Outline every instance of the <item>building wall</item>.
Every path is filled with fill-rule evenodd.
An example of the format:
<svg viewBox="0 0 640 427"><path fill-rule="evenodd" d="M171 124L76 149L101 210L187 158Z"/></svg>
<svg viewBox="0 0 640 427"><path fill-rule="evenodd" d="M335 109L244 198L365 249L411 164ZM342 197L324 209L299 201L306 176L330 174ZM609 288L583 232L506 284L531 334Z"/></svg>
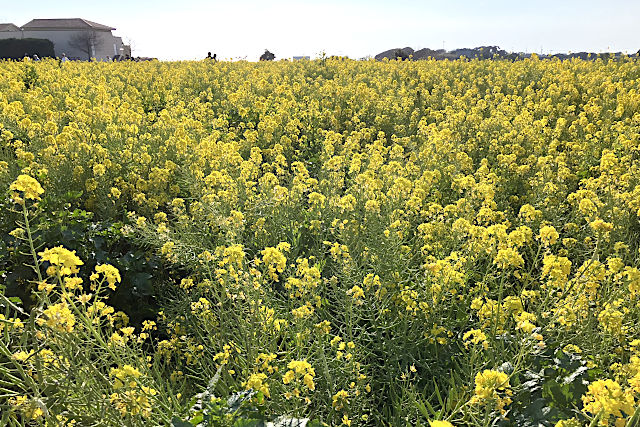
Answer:
<svg viewBox="0 0 640 427"><path fill-rule="evenodd" d="M118 40L119 38L112 35L110 31L98 32L100 41L96 47L95 58L98 60L104 60L113 58L117 54L119 54L118 49L122 46L122 42Z"/></svg>
<svg viewBox="0 0 640 427"><path fill-rule="evenodd" d="M70 46L70 42L75 37L82 36L85 31L81 30L27 30L23 31L23 38L39 38L51 40L54 44L54 48L56 56L60 57L64 52L68 58L73 59L88 60L88 55L80 49ZM97 41L91 56L99 60L106 60L112 58L120 47L122 43L118 43L117 38L112 35L110 31L95 31L97 37Z"/></svg>
<svg viewBox="0 0 640 427"><path fill-rule="evenodd" d="M129 48L129 50L127 50L123 42L121 37L114 36L113 48L115 52L115 56L116 55L121 55L123 56L128 54L130 57L131 53ZM113 58L114 54L111 55Z"/></svg>
<svg viewBox="0 0 640 427"><path fill-rule="evenodd" d="M20 31L0 31L0 39L5 39L14 38L21 39L22 37L22 32Z"/></svg>

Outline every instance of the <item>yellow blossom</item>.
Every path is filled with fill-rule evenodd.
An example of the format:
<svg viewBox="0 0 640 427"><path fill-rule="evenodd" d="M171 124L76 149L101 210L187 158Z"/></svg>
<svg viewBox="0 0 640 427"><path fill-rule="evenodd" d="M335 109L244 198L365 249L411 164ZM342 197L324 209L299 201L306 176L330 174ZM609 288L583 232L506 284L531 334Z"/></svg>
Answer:
<svg viewBox="0 0 640 427"><path fill-rule="evenodd" d="M41 200L40 195L44 193L43 189L38 181L30 176L22 174L10 185L10 190L15 191L22 192L25 199L36 200Z"/></svg>
<svg viewBox="0 0 640 427"><path fill-rule="evenodd" d="M475 393L471 400L472 403L484 405L489 404L494 404L496 408L502 412L505 412L505 407L511 403L511 398L512 392L510 387L508 374L501 372L487 369L482 372L477 373L475 380Z"/></svg>
<svg viewBox="0 0 640 427"><path fill-rule="evenodd" d="M60 246L39 252L38 254L40 257L41 261L46 261L50 263L52 267L51 271L47 271L50 275L54 275L58 274L62 276L74 274L79 272L78 266L83 265L83 262L76 255L76 251L70 251Z"/></svg>
<svg viewBox="0 0 640 427"><path fill-rule="evenodd" d="M44 319L38 319L38 324L44 324L53 330L61 332L72 332L76 321L75 317L66 303L62 302L48 307L48 308L43 311Z"/></svg>
<svg viewBox="0 0 640 427"><path fill-rule="evenodd" d="M543 226L540 230L539 236L538 236L541 241L546 245L552 245L556 243L559 237L559 234L553 226Z"/></svg>
<svg viewBox="0 0 640 427"><path fill-rule="evenodd" d="M95 272L91 276L91 280L97 280L101 273L107 282L109 289L116 290L116 283L121 283L121 277L119 272L117 268L111 265L107 264L98 264L95 268Z"/></svg>

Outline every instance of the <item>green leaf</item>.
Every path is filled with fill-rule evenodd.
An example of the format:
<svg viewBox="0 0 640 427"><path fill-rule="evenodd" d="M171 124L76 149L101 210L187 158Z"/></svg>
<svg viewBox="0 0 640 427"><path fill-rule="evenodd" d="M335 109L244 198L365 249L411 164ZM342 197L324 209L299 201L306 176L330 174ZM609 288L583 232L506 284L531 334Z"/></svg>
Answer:
<svg viewBox="0 0 640 427"><path fill-rule="evenodd" d="M267 423L267 427L306 427L309 421L308 417L303 419L283 417L279 417L272 422Z"/></svg>
<svg viewBox="0 0 640 427"><path fill-rule="evenodd" d="M152 275L148 273L144 272L137 272L131 279L131 283L133 286L132 294L137 296L139 295L146 296L153 295L153 290Z"/></svg>
<svg viewBox="0 0 640 427"><path fill-rule="evenodd" d="M171 421L171 426L174 427L192 427L194 426L190 423L184 421L179 418L180 417L174 416Z"/></svg>
<svg viewBox="0 0 640 427"><path fill-rule="evenodd" d="M578 367L576 371L571 374L563 379L563 383L565 384L569 384L574 382L577 378L587 371L589 369L585 366L580 366L582 367Z"/></svg>
<svg viewBox="0 0 640 427"><path fill-rule="evenodd" d="M233 425L233 427L266 427L266 423L262 420L256 419L241 419L236 421Z"/></svg>
<svg viewBox="0 0 640 427"><path fill-rule="evenodd" d="M513 365L509 362L504 362L498 369L498 371L503 372L510 375L512 372L513 374L514 369Z"/></svg>
<svg viewBox="0 0 640 427"><path fill-rule="evenodd" d="M227 406L230 413L238 411L245 402L250 401L253 396L257 393L255 390L245 390L247 391L238 392L234 393L227 401Z"/></svg>
<svg viewBox="0 0 640 427"><path fill-rule="evenodd" d="M566 394L568 387L564 387L554 381L545 383L545 387L551 395L555 404L559 407L564 408L562 407L567 407L568 401L567 403Z"/></svg>
<svg viewBox="0 0 640 427"><path fill-rule="evenodd" d="M199 424L204 421L204 417L201 413L197 415L190 419L190 426L195 426Z"/></svg>

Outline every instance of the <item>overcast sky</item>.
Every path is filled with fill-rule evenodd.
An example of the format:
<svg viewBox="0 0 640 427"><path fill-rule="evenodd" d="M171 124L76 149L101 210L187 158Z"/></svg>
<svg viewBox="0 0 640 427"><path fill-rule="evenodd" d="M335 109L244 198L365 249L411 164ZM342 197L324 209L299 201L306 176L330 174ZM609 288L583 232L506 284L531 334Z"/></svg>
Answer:
<svg viewBox="0 0 640 427"><path fill-rule="evenodd" d="M265 2L254 0L218 1L192 0L116 0L97 2L90 0L30 0L24 1L0 0L0 23L13 23L20 26L35 18L83 18L117 28L113 33L131 41L134 56L149 56L167 60L204 58L208 50L216 53L220 59L241 58L255 61L266 47L280 59L297 55L317 56L321 52L358 58L396 47L447 49L488 45L497 45L508 51L538 52L617 51L636 53L640 48L640 0L580 0L542 0L526 2L517 0L482 1L478 0L419 1L345 0L308 1L276 0Z"/></svg>

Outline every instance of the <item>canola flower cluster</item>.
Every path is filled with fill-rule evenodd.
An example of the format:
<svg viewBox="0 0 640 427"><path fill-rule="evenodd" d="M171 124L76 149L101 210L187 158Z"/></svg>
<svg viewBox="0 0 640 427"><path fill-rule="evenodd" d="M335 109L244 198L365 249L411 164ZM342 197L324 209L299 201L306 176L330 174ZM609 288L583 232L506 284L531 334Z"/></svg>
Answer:
<svg viewBox="0 0 640 427"><path fill-rule="evenodd" d="M480 426L484 420L511 426L533 417L525 404L534 394L545 410L541 425L624 425L640 419L640 239L640 65L636 59L581 61L539 60L535 57L521 61L382 62L337 60L265 63L57 63L46 60L34 65L39 83L27 89L22 79L24 63L0 63L0 182L7 190L7 203L26 218L4 230L16 245L30 241L29 210L66 210L67 194L79 194L72 203L99 218L122 222L121 235L163 261L166 294L158 315L137 329L104 296L131 285L116 267L84 259L54 241L35 254L44 277L32 278L37 299L33 334L25 332L25 317L11 311L0 315L0 331L12 361L33 382L56 384L75 366L91 378L100 411L138 423L169 423L172 413L189 413L189 400L217 377L218 392L252 390L269 413L316 417L331 425L385 425L397 422L437 426ZM74 399L65 401L26 389L0 401L21 417L51 420L81 412ZM88 343L111 363L89 373L92 365L61 351L69 342ZM35 336L42 344L29 349L21 336ZM37 367L43 360L50 369L43 374Z"/></svg>

